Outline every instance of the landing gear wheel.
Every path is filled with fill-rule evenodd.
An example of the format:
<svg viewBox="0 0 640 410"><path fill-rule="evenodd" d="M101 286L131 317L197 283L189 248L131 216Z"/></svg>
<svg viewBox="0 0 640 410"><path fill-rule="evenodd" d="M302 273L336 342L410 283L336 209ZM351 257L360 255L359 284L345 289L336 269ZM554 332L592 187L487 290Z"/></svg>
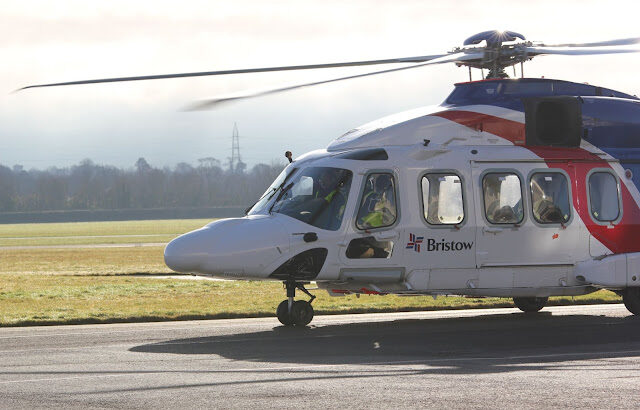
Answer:
<svg viewBox="0 0 640 410"><path fill-rule="evenodd" d="M624 290L623 297L623 302L628 310L635 315L640 315L640 288L636 287L631 287L633 288L628 288Z"/></svg>
<svg viewBox="0 0 640 410"><path fill-rule="evenodd" d="M309 324L313 318L314 314L314 310L309 302L301 300L294 302L291 312L290 316L295 325L300 326L305 326Z"/></svg>
<svg viewBox="0 0 640 410"><path fill-rule="evenodd" d="M292 317L289 313L288 306L288 300L284 300L278 305L276 313L277 315L278 320L285 326L290 326L294 324Z"/></svg>
<svg viewBox="0 0 640 410"><path fill-rule="evenodd" d="M515 305L522 311L528 313L533 313L537 312L543 308L546 304L548 300L548 297L514 297L513 300Z"/></svg>
<svg viewBox="0 0 640 410"><path fill-rule="evenodd" d="M299 326L305 326L309 324L313 318L314 311L310 303L316 298L305 287L303 282L297 282L292 279L290 279L283 282L287 293L287 299L281 302L277 308L276 313L278 319L283 325L288 326L296 325ZM310 297L310 301L294 301L296 290L297 288Z"/></svg>

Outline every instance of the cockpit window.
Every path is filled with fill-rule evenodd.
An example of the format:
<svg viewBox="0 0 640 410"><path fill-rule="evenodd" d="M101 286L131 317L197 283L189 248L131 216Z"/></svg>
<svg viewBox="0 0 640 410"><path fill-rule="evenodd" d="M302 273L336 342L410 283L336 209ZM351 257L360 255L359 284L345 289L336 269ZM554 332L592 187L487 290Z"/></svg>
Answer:
<svg viewBox="0 0 640 410"><path fill-rule="evenodd" d="M267 205L274 195L282 188L284 184L295 171L297 169L290 165L281 172L271 185L264 193L260 198L250 209L247 213L248 215L263 214L267 213L268 209Z"/></svg>
<svg viewBox="0 0 640 410"><path fill-rule="evenodd" d="M271 208L271 212L284 214L319 228L329 230L338 230L342 221L352 178L352 172L344 169L325 167L312 167L299 170L276 194L276 198Z"/></svg>

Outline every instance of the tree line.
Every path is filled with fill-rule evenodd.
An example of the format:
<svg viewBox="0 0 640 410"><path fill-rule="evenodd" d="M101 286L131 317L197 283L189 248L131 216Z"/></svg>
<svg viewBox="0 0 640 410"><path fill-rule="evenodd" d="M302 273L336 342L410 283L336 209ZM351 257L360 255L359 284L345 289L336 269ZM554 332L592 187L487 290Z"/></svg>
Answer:
<svg viewBox="0 0 640 410"><path fill-rule="evenodd" d="M223 169L215 158L201 158L196 166L182 162L173 167L155 168L143 158L139 158L133 167L126 169L97 164L87 158L75 166L60 168L54 167L43 170L25 170L20 164L10 168L0 164L0 212L97 209L164 208L183 207L248 206L255 202L286 165L282 163L258 164L248 170L242 162L231 168Z"/></svg>

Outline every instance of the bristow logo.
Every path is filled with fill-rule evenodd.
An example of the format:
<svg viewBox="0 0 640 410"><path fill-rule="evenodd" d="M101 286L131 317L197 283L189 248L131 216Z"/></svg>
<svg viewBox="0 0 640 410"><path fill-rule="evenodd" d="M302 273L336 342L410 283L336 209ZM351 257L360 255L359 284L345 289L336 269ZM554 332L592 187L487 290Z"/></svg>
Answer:
<svg viewBox="0 0 640 410"><path fill-rule="evenodd" d="M465 242L447 241L444 239L437 241L432 238L428 238L426 242L426 252L438 251L440 252L459 251L470 250L473 246L473 242ZM406 246L406 249L412 249L416 252L421 252L421 245L424 241L424 237L410 233L409 237L409 241Z"/></svg>
<svg viewBox="0 0 640 410"><path fill-rule="evenodd" d="M427 241L427 251L446 251L444 252L452 251L456 251L469 250L473 247L473 242L461 242L451 241L447 242L445 239L441 239L439 242L434 239L430 238Z"/></svg>
<svg viewBox="0 0 640 410"><path fill-rule="evenodd" d="M406 249L413 249L417 252L420 252L421 246L419 245L423 242L424 238L425 237L419 236L421 237L415 237L417 236L411 233L410 233L409 237L409 241L406 246Z"/></svg>

